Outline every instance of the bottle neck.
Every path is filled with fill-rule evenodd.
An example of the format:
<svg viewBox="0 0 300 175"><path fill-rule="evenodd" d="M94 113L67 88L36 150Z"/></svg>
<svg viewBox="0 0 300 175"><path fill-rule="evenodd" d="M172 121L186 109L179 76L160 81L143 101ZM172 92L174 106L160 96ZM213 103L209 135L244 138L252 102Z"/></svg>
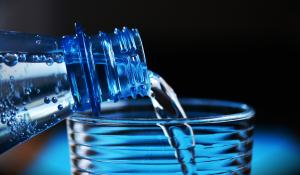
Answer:
<svg viewBox="0 0 300 175"><path fill-rule="evenodd" d="M123 30L115 29L114 33L108 34L101 32L96 36L90 37L86 35L79 26L76 26L76 36L63 36L62 44L66 65L73 95L75 102L75 109L79 111L84 111L92 109L96 115L100 113L100 103L106 101L117 101L124 98L134 98L138 95L144 96L147 95L150 88L150 84L147 69L146 61L140 36L136 29L123 28Z"/></svg>

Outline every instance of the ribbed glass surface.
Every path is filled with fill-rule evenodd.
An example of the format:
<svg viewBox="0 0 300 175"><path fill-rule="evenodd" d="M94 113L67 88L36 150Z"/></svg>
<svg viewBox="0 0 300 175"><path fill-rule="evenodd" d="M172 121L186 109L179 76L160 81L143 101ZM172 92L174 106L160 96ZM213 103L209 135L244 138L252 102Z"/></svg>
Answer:
<svg viewBox="0 0 300 175"><path fill-rule="evenodd" d="M158 121L155 117L150 104L143 101L131 103L114 107L103 108L103 118L94 118L91 116L76 114L68 120L68 130L73 174L98 174L121 175L126 174L136 175L151 174L164 175L183 174L180 163L175 156L174 148L171 147L160 125L176 126L183 123L187 123L193 128L196 144L195 151L195 155L197 174L205 175L208 174L250 174L250 167L252 153L253 115L253 111L245 105L239 103L235 103L222 101L198 100L183 100L182 103L189 117L189 120L167 121Z"/></svg>

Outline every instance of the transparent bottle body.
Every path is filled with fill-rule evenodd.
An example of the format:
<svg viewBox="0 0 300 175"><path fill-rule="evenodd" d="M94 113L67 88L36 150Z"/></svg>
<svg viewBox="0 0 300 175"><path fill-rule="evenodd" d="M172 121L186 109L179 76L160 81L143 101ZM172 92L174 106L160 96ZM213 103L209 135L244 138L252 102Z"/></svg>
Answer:
<svg viewBox="0 0 300 175"><path fill-rule="evenodd" d="M138 94L142 96L146 96L149 89L149 82L144 54L141 41L138 32L134 29L130 30L126 28L122 30L117 30L111 34L100 33L92 37L85 35L80 27L76 27L76 35L59 38L13 32L0 32L0 149L0 154L17 144L27 140L54 125L68 116L74 111L92 111L95 116L100 115L100 103L104 101L118 101L119 99L131 97L135 98Z"/></svg>
<svg viewBox="0 0 300 175"><path fill-rule="evenodd" d="M62 53L59 49L59 42L58 38L12 32L0 32L0 153L1 153L18 144L26 140L56 124L70 114L73 101L72 95L67 77L66 65L63 61Z"/></svg>
<svg viewBox="0 0 300 175"><path fill-rule="evenodd" d="M67 117L72 112L71 107L73 103L73 99L71 93L66 70L64 63L53 63L52 65L48 65L45 63L18 63L11 67L1 63L0 66L1 71L0 80L0 113L1 117L0 130L0 152L3 152L15 145L22 142L43 131L56 124L61 120Z"/></svg>

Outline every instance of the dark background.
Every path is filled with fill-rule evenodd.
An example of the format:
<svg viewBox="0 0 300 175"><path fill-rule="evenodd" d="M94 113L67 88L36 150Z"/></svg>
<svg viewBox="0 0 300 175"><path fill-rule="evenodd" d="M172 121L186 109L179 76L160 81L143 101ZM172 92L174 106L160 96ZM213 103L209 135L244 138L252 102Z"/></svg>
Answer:
<svg viewBox="0 0 300 175"><path fill-rule="evenodd" d="M0 5L0 30L13 30L59 36L74 33L74 22L80 22L88 34L96 34L99 30L110 32L116 27L128 26L138 28L142 38L149 68L161 74L175 89L179 96L184 96L225 99L245 102L253 106L257 112L257 124L264 127L275 125L284 126L299 134L298 126L299 84L298 86L299 74L297 61L299 56L299 33L300 29L299 20L299 7L294 1L268 0L219 1L159 0L144 1L138 0L131 1L117 0L78 1L64 0L28 0L24 1L18 0L1 0Z"/></svg>
<svg viewBox="0 0 300 175"><path fill-rule="evenodd" d="M111 33L115 27L121 28L125 26L138 28L142 38L149 68L164 77L174 88L179 96L224 99L245 102L256 108L256 127L272 133L284 133L275 142L275 146L280 144L283 138L300 138L299 117L299 54L300 20L299 6L296 1L278 0L237 0L233 1L211 0L147 0L94 0L79 1L69 0L0 0L0 30L11 30L57 36L69 34L74 34L74 22L80 22L88 34L96 34L100 30ZM46 141L57 133L65 133L65 126L60 124L10 152L0 157L0 174L22 174L34 158L39 156L39 151L48 145ZM267 136L260 140L256 140L257 148L263 140L268 150L268 139L273 140ZM264 155L267 150L263 147L262 151L255 153L257 158ZM281 145L280 150L292 148ZM293 159L284 159L290 165ZM262 170L266 168L264 163L260 163ZM287 153L282 152L282 154L274 153L280 157ZM68 155L67 151L62 151L63 155ZM61 150L67 149L67 144ZM60 154L58 150L53 154ZM51 167L47 161L46 166Z"/></svg>
<svg viewBox="0 0 300 175"><path fill-rule="evenodd" d="M299 20L299 6L292 1L268 0L220 1L212 0L208 1L170 0L133 1L115 0L90 1L32 0L23 1L19 0L0 1L0 24L1 30L11 30L60 36L74 33L74 22L81 22L88 34L95 34L100 30L108 32L113 31L113 28L125 26L138 28L143 41L149 67L163 76L176 90L179 96L185 96L226 99L247 102L257 110L257 122L267 126L270 124L285 125L297 130L298 121L299 89L298 81L299 33L300 29Z"/></svg>

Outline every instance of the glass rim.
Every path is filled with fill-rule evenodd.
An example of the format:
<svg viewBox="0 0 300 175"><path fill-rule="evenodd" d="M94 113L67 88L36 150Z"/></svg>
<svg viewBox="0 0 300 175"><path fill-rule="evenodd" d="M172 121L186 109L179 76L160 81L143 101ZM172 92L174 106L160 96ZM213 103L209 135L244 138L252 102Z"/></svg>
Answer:
<svg viewBox="0 0 300 175"><path fill-rule="evenodd" d="M254 109L250 106L244 103L231 101L214 99L194 98L179 98L180 102L181 102L183 107L186 106L204 106L232 108L242 111L240 112L236 112L228 114L214 114L207 117L180 118L164 119L157 119L152 117L148 119L147 118L137 119L110 119L102 117L90 117L90 113L89 114L85 113L73 113L76 117L71 119L76 121L76 118L80 118L82 120L88 119L88 121L94 120L98 122L104 123L129 124L168 124L191 123L199 123L203 124L208 123L220 123L236 121L245 120L250 119L254 117L255 113ZM151 105L150 100L142 99L134 99L136 100L125 101L125 100L114 103L109 102L107 103L102 103L101 106L102 109L109 109L120 108L128 106L137 106L135 107L142 106ZM116 113L123 113L117 110L116 110ZM186 113L189 113L189 110L186 110ZM87 114L89 117L86 117Z"/></svg>

